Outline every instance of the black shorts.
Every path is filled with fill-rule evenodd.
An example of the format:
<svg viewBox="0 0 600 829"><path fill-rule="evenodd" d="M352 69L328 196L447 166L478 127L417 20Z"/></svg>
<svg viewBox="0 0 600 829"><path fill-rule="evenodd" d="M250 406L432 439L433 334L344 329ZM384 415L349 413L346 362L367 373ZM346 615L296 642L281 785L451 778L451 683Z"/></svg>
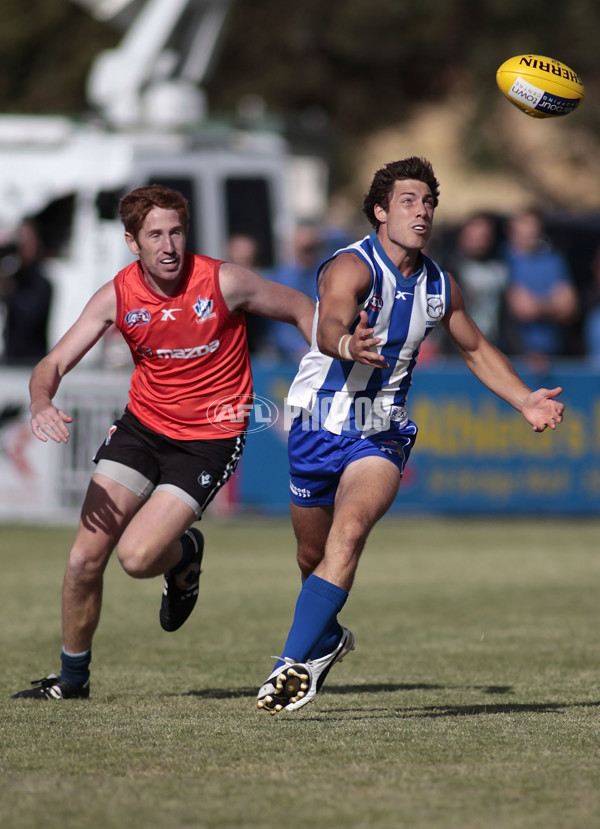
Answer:
<svg viewBox="0 0 600 829"><path fill-rule="evenodd" d="M98 472L118 482L135 492L141 498L146 499L155 490L167 490L188 503L199 517L218 491L227 481L234 471L241 456L245 441L245 434L222 439L184 441L166 437L144 426L127 408L122 417L116 420L109 430L108 435L94 457Z"/></svg>

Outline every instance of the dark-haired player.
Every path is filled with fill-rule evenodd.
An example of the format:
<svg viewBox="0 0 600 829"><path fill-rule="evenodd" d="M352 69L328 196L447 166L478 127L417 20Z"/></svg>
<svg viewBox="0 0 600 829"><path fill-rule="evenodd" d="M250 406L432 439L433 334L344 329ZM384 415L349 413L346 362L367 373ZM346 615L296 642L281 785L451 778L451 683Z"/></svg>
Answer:
<svg viewBox="0 0 600 829"><path fill-rule="evenodd" d="M485 338L466 311L460 291L452 277L423 253L431 234L439 187L430 162L414 157L390 163L376 172L363 208L374 230L367 238L339 251L319 269L316 332L310 352L303 358L288 395L288 403L297 413L289 434L291 513L297 541L297 559L304 580L282 656L258 694L258 706L273 713L295 710L313 700L329 670L354 647L354 636L336 618L347 599L368 534L394 501L418 428L409 418L405 402L421 344L437 324L443 324L471 371L484 385L519 411L538 433L562 421L563 404L555 400L561 389L530 391L504 355Z"/></svg>

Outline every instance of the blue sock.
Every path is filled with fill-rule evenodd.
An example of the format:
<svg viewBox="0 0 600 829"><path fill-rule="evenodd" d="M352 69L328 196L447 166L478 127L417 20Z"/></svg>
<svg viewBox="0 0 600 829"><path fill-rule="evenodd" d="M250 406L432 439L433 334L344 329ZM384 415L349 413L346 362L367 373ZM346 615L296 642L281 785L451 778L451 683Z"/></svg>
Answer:
<svg viewBox="0 0 600 829"><path fill-rule="evenodd" d="M304 582L297 601L294 617L283 652L283 656L288 656L299 662L304 662L309 658L315 659L333 651L340 639L341 629L337 617L348 597L347 591L314 575L310 575ZM276 664L276 668L284 664L282 659Z"/></svg>
<svg viewBox="0 0 600 829"><path fill-rule="evenodd" d="M89 669L89 665L91 661L91 649L75 654L68 653L63 649L61 655L62 668L60 673L61 678L78 687L84 686L89 679L90 674Z"/></svg>

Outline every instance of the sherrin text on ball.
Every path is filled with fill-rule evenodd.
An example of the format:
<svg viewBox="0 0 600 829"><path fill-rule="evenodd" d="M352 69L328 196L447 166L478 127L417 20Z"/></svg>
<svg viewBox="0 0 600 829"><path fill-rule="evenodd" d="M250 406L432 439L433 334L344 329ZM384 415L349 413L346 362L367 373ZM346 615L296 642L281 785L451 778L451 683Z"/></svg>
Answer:
<svg viewBox="0 0 600 829"><path fill-rule="evenodd" d="M582 81L578 74L561 62L555 59L538 55L527 54L512 57L505 61L497 70L496 79L498 86L506 98L521 111L534 118L544 118L568 115L580 105L584 97L584 89Z"/></svg>

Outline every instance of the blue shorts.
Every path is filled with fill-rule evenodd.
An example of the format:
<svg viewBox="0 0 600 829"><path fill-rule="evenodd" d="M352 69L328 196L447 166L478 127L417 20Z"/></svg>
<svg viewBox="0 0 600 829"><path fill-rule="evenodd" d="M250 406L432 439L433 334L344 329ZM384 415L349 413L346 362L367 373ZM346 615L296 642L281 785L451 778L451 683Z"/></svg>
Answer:
<svg viewBox="0 0 600 829"><path fill-rule="evenodd" d="M293 421L288 438L288 454L290 469L290 499L295 505L308 507L333 504L341 475L349 464L363 457L372 456L383 457L396 465L402 475L417 435L417 425L409 420L402 428L389 430L369 437L357 438L334 434L324 429L306 428L308 422L300 416Z"/></svg>

